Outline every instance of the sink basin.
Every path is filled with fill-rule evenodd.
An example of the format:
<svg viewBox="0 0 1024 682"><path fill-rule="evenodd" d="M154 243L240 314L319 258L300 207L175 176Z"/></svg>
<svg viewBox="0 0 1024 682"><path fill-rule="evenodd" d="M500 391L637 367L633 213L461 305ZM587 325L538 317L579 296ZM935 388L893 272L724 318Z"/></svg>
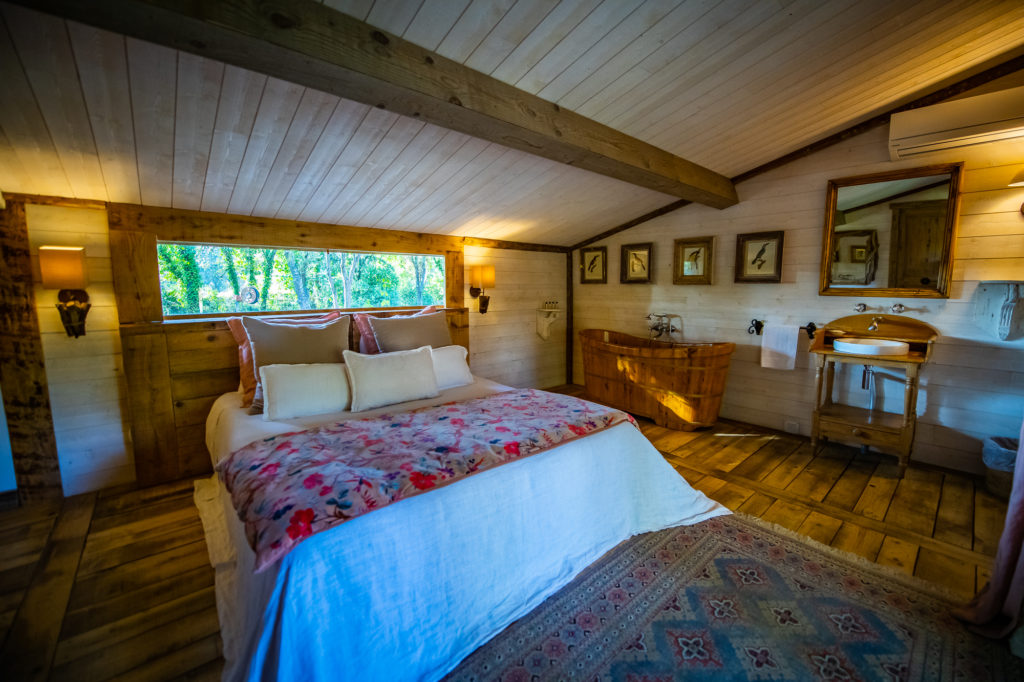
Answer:
<svg viewBox="0 0 1024 682"><path fill-rule="evenodd" d="M910 346L905 342L883 339L859 338L848 338L840 340L836 338L833 342L833 349L837 352L860 355L883 356L896 356L907 355Z"/></svg>

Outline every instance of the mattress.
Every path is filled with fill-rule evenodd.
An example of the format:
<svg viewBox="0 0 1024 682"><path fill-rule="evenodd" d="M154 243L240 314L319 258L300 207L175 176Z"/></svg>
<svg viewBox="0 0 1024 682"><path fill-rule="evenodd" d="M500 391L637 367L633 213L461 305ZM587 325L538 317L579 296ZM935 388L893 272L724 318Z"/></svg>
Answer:
<svg viewBox="0 0 1024 682"><path fill-rule="evenodd" d="M224 680L438 680L471 652L547 598L612 547L635 534L702 520L729 512L688 485L633 425L625 423L377 510L305 540L277 564L257 575L252 570L255 558L224 486L214 477L197 483L196 496L216 577L216 593L226 662ZM208 419L207 438L214 461L255 439L348 418L395 411L397 406L357 414L345 413L273 423L245 414L238 393L220 397ZM443 392L439 397L401 405L406 409L486 395L508 388L479 378L473 384Z"/></svg>

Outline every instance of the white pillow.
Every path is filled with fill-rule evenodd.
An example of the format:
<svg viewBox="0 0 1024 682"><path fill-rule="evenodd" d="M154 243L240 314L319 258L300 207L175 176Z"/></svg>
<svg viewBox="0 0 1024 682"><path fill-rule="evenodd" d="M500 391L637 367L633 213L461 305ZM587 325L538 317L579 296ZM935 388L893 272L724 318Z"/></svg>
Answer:
<svg viewBox="0 0 1024 682"><path fill-rule="evenodd" d="M432 348L431 352L438 391L473 383L474 378L466 362L468 351L464 346L456 345L452 345L439 348Z"/></svg>
<svg viewBox="0 0 1024 682"><path fill-rule="evenodd" d="M365 355L346 349L343 354L349 377L352 398L351 411L358 412L382 406L418 399L437 396L438 390L430 346L425 346L418 349L371 355Z"/></svg>
<svg viewBox="0 0 1024 682"><path fill-rule="evenodd" d="M348 380L343 363L320 363L316 364L278 364L261 366L259 370L264 396L263 420L285 419L343 411L348 409L350 393Z"/></svg>

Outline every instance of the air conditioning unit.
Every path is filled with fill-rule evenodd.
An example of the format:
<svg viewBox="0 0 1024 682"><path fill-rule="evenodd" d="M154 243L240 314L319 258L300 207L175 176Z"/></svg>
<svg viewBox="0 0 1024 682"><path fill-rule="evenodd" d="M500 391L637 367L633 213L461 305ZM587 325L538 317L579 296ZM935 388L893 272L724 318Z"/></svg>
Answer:
<svg viewBox="0 0 1024 682"><path fill-rule="evenodd" d="M1024 137L1024 86L892 114L890 122L889 145L891 159L895 161L933 152L1010 139Z"/></svg>

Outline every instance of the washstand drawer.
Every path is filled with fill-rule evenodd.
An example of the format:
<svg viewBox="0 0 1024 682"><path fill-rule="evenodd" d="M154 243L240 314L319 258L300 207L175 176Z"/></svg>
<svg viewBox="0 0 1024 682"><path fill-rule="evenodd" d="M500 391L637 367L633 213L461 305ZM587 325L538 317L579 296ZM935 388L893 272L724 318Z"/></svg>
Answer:
<svg viewBox="0 0 1024 682"><path fill-rule="evenodd" d="M819 423L819 436L839 440L852 440L863 444L884 447L900 447L900 433L841 422L833 422L822 418Z"/></svg>

